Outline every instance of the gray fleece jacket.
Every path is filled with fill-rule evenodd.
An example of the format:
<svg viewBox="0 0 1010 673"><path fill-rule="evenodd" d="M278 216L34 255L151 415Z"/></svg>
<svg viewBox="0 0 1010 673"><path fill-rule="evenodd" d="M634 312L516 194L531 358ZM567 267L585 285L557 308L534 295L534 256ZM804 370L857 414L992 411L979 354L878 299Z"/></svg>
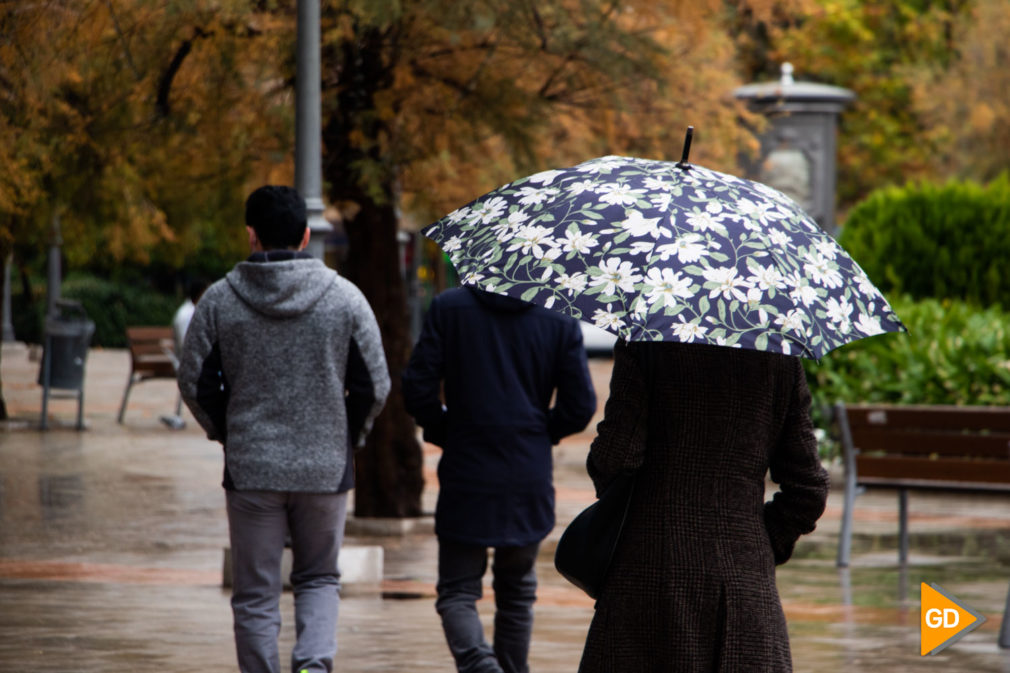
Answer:
<svg viewBox="0 0 1010 673"><path fill-rule="evenodd" d="M225 487L230 489L331 493L344 491L352 486L351 452L363 439L388 396L390 381L376 318L359 289L318 260L301 253L275 251L255 254L208 288L197 305L185 339L178 375L182 397L210 439L222 441L225 451Z"/></svg>

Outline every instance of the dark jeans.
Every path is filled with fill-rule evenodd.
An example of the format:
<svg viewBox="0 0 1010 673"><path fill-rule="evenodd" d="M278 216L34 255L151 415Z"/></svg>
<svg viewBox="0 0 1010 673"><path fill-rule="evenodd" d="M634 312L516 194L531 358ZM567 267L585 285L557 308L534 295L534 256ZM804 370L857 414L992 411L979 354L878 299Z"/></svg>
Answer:
<svg viewBox="0 0 1010 673"><path fill-rule="evenodd" d="M539 543L521 547L495 547L492 569L496 609L494 621L494 648L486 642L475 602L482 597L482 579L487 569L488 551L486 547L461 544L440 538L436 609L441 618L448 645L460 673L528 673L528 656L533 620L533 608L537 585L535 566Z"/></svg>

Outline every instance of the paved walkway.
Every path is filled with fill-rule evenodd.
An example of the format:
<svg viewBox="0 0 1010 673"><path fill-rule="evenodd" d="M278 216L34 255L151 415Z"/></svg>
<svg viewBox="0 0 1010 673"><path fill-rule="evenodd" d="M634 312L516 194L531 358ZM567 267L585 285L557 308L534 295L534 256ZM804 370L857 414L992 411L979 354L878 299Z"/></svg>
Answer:
<svg viewBox="0 0 1010 673"><path fill-rule="evenodd" d="M0 374L11 420L0 426L0 672L131 673L235 670L227 592L221 588L221 563L228 536L220 483L221 448L205 440L190 416L185 430L169 430L157 418L174 410L176 392L171 381L151 381L134 386L124 425L114 422L130 365L126 351L94 349L88 356L85 396L86 431L75 431L76 401L50 401L50 431L40 432L41 387L36 384L39 363L22 344L3 344ZM856 519L856 550L852 570L839 572L833 563L840 513L840 494L835 490L816 532L802 541L796 559L779 570L779 584L788 617L796 671L1010 671L1010 658L996 644L1010 576L1010 509L1004 496L911 497L912 559L904 573L895 565L896 498L886 493L862 497ZM451 671L452 667L432 604L436 546L428 519L404 535L363 535L352 520L348 543L384 547L384 579L380 588L348 586L340 614L338 670L345 673ZM552 548L564 524L593 498L583 465L595 422L585 434L565 440L555 451L559 527L546 541L538 568L541 583L530 663L537 673L575 671L593 608L590 600L559 577L551 564ZM989 622L937 657L921 658L918 653L918 586L921 581L936 583L988 617ZM425 509L432 511L437 493L437 448L426 446ZM596 359L590 365L602 405L606 398L610 362ZM285 595L283 645L289 648L293 638L290 595ZM492 604L485 598L480 611L490 624Z"/></svg>

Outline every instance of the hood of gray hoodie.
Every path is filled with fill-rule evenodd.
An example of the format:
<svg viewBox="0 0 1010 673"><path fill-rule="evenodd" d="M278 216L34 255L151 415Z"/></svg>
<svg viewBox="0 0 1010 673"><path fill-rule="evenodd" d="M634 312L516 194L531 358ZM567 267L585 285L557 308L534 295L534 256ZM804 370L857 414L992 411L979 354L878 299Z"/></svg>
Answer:
<svg viewBox="0 0 1010 673"><path fill-rule="evenodd" d="M332 286L337 276L336 272L328 267L320 260L313 258L298 258L280 261L258 262L241 262L226 274L227 283L243 301L259 313L276 318L287 318L299 315L311 309L316 303Z"/></svg>

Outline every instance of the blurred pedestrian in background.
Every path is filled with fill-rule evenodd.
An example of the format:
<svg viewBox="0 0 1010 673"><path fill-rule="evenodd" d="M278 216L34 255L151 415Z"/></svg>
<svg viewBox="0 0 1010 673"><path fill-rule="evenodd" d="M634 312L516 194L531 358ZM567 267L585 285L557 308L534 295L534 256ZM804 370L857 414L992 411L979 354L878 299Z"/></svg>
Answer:
<svg viewBox="0 0 1010 673"><path fill-rule="evenodd" d="M195 309L196 304L206 289L207 285L203 280L195 280L190 282L188 286L187 297L184 301L177 309L173 317L172 323L176 352L181 354L185 336L187 331Z"/></svg>
<svg viewBox="0 0 1010 673"><path fill-rule="evenodd" d="M207 289L198 302L185 339L178 381L184 400L210 438L224 443L224 473L233 570L232 608L239 669L244 673L281 673L277 638L280 630L281 561L287 534L292 546L296 641L291 657L292 670L299 673L329 672L334 669L340 577L337 561L344 534L348 490L353 487L353 447L360 444L388 394L390 383L377 322L361 291L303 250L309 239L304 199L291 187L267 186L255 190L247 199L245 216L252 255Z"/></svg>
<svg viewBox="0 0 1010 673"><path fill-rule="evenodd" d="M173 332L173 361L174 366L177 372L181 355L186 331L192 318L196 303L208 285L203 280L195 280L190 282L188 286L187 297L174 314L172 322ZM161 422L173 429L181 429L185 428L185 422L181 415L182 403L181 392L178 399L174 416L160 416Z"/></svg>
<svg viewBox="0 0 1010 673"><path fill-rule="evenodd" d="M619 341L616 348L609 398L586 464L599 495L619 474L635 473L635 485L622 536L598 599L579 670L584 673L791 671L791 658L786 623L776 585L775 566L789 560L798 536L812 531L824 508L830 481L820 463L809 410L810 398L801 361L796 357L713 345ZM780 488L771 501L765 501L766 472Z"/></svg>
<svg viewBox="0 0 1010 673"><path fill-rule="evenodd" d="M565 436L583 430L595 411L596 403L579 326L575 320L516 299L467 287L449 290L434 298L402 380L405 406L423 429L424 439L444 449L438 466L439 486L436 520L439 552L436 608L458 671L467 673L526 673L537 584L534 566L541 540L555 527L552 446ZM496 607L493 646L487 643L476 607L487 567L489 547L494 549L492 572Z"/></svg>

